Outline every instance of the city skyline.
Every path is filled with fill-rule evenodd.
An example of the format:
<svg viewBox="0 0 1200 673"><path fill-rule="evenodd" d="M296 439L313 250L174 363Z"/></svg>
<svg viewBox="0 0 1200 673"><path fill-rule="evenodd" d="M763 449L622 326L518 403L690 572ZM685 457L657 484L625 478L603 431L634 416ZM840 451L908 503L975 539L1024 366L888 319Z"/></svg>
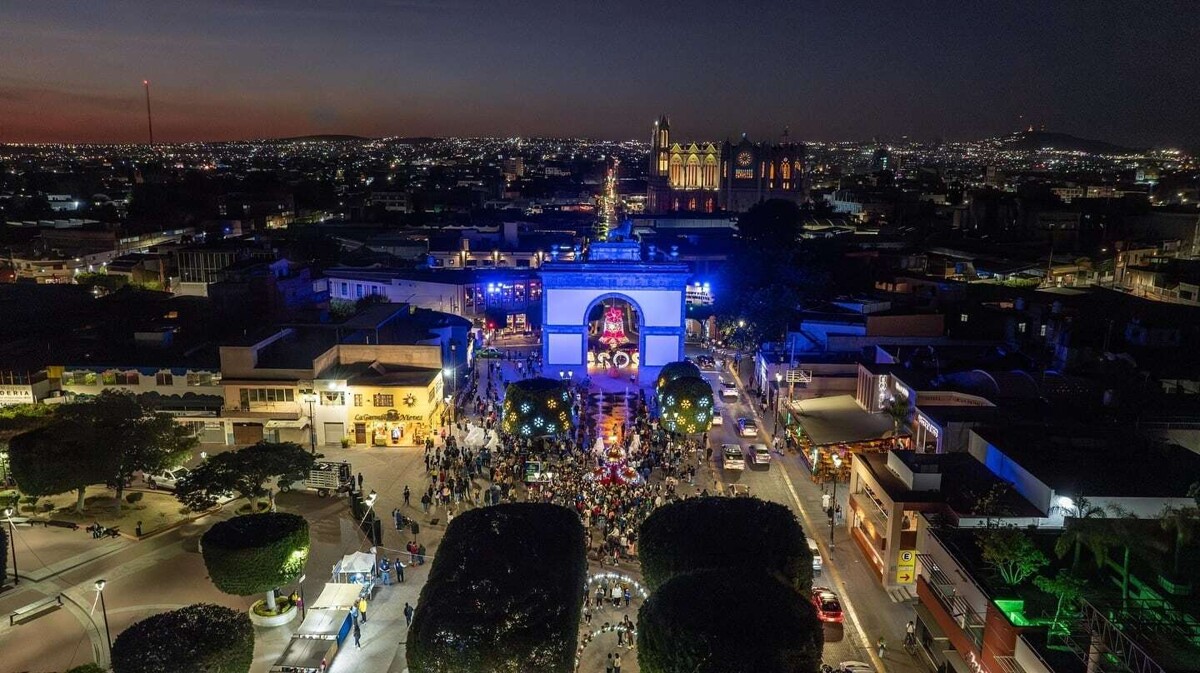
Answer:
<svg viewBox="0 0 1200 673"><path fill-rule="evenodd" d="M404 0L344 8L334 3L313 3L297 8L283 2L144 5L118 2L101 5L42 3L6 7L0 14L0 58L10 65L0 77L0 142L146 142L147 135L142 80L151 81L156 142L237 140L310 135L581 137L648 140L651 122L663 111L676 119L680 138L776 138L786 126L800 140L863 140L874 136L967 139L1001 135L1030 125L1128 146L1197 146L1200 134L1190 115L1200 101L1193 40L1200 19L1183 3L1159 5L1153 14L1122 3L1088 4L1007 3L1003 7L929 3L918 12L884 3L864 3L851 8L815 3L755 3L754 7L707 1L662 6L620 2L598 7L556 5L537 1L504 6L470 0Z"/></svg>

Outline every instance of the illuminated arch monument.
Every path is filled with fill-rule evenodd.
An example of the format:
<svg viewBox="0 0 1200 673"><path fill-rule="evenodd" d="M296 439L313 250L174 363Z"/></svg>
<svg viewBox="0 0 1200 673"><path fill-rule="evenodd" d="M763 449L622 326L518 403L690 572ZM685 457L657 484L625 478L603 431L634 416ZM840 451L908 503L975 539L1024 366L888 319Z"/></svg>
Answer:
<svg viewBox="0 0 1200 673"><path fill-rule="evenodd" d="M627 241L592 243L585 261L566 262L546 261L539 269L543 285L542 344L546 376L556 376L558 371L570 371L577 380L586 374L589 350L589 315L595 306L609 300L624 300L637 318L637 381L643 385L653 384L662 365L683 359L685 332L685 289L690 272L686 264L670 261L644 261L639 243ZM623 364L629 358L615 358Z"/></svg>

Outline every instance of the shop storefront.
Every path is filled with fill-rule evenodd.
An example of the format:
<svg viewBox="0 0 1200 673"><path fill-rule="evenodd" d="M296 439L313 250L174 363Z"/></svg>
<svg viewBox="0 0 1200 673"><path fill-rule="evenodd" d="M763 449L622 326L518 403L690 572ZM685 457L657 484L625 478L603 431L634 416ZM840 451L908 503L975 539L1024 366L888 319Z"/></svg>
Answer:
<svg viewBox="0 0 1200 673"><path fill-rule="evenodd" d="M403 413L395 409L389 409L381 414L355 414L353 418L353 436L355 444L380 447L391 446L410 446L422 444L433 430L434 426L433 419L419 414Z"/></svg>

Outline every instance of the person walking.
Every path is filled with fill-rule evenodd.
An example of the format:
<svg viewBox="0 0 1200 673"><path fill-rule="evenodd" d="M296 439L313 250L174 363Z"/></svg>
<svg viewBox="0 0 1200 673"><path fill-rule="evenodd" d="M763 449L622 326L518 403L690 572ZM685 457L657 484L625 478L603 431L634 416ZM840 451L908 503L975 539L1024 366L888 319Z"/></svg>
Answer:
<svg viewBox="0 0 1200 673"><path fill-rule="evenodd" d="M411 492L409 486L406 484L403 491L403 503L405 507L410 506L410 502Z"/></svg>
<svg viewBox="0 0 1200 673"><path fill-rule="evenodd" d="M877 645L877 653L880 658L883 658L885 655L887 647L885 639L882 635L877 640L876 647Z"/></svg>
<svg viewBox="0 0 1200 673"><path fill-rule="evenodd" d="M415 610L407 601L404 607L403 613L406 620L406 626L411 626L412 620Z"/></svg>
<svg viewBox="0 0 1200 673"><path fill-rule="evenodd" d="M592 618L592 614L590 606L586 606L583 613L584 621L585 625L590 626Z"/></svg>
<svg viewBox="0 0 1200 673"><path fill-rule="evenodd" d="M613 663L613 673L620 673L622 664L621 660L621 656L619 652L614 654Z"/></svg>
<svg viewBox="0 0 1200 673"><path fill-rule="evenodd" d="M356 648L361 648L361 633L360 626L356 622L353 627L353 633L354 641Z"/></svg>
<svg viewBox="0 0 1200 673"><path fill-rule="evenodd" d="M379 569L381 577L385 586L390 586L391 582L391 566L389 561L386 557L382 557L379 564Z"/></svg>
<svg viewBox="0 0 1200 673"><path fill-rule="evenodd" d="M399 556L395 560L395 569L398 583L404 583L405 579L405 564L403 564Z"/></svg>
<svg viewBox="0 0 1200 673"><path fill-rule="evenodd" d="M365 597L360 596L358 600L357 606L360 614L361 620L364 624L367 622L367 602Z"/></svg>
<svg viewBox="0 0 1200 673"><path fill-rule="evenodd" d="M613 673L614 666L613 663L613 653L608 653L605 668L605 673Z"/></svg>
<svg viewBox="0 0 1200 673"><path fill-rule="evenodd" d="M357 484L358 490L361 494L362 491L364 479L363 475L360 471L357 475Z"/></svg>

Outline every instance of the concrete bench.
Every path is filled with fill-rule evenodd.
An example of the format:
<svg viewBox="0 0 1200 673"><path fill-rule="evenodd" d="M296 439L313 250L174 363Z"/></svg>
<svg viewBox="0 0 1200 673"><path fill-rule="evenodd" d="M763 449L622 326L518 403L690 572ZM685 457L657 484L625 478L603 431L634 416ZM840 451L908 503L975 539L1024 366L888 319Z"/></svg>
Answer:
<svg viewBox="0 0 1200 673"><path fill-rule="evenodd" d="M22 607L14 611L10 615L10 627L19 622L23 622L35 616L62 606L62 598L60 593L56 595L47 597L35 602Z"/></svg>

